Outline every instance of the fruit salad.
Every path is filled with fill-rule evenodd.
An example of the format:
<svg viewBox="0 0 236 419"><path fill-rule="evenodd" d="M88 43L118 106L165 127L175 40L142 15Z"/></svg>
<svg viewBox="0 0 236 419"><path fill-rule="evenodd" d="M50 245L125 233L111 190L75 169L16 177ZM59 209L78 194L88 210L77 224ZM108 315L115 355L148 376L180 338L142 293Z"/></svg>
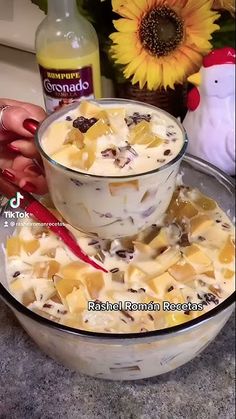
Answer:
<svg viewBox="0 0 236 419"><path fill-rule="evenodd" d="M152 331L184 323L201 315L218 305L234 292L235 266L235 247L234 228L228 217L211 198L203 195L197 190L181 185L176 188L170 204L161 222L156 223L133 237L111 240L101 239L79 231L68 225L67 226L76 237L83 250L106 268L110 272L105 274L78 260L60 240L44 226L36 224L35 220L25 219L22 226L17 228L15 235L8 239L6 249L6 268L10 291L17 300L36 313L53 321L70 327L94 332L119 333L131 333ZM61 217L50 204L49 209Z"/></svg>
<svg viewBox="0 0 236 419"><path fill-rule="evenodd" d="M140 105L129 104L125 106L113 105L101 105L83 101L76 110L72 111L55 121L46 132L42 140L42 146L47 154L55 161L62 165L78 171L101 176L123 176L144 173L154 170L168 163L178 155L183 145L183 133L179 126L167 115Z"/></svg>
<svg viewBox="0 0 236 419"><path fill-rule="evenodd" d="M108 105L106 101L100 103L84 102L70 110L65 109L59 118L55 113L41 127L39 131L41 153L43 157L49 190L55 206L67 221L78 229L96 234L100 237L110 239L133 235L150 226L163 215L168 206L175 187L175 183L179 168L187 143L183 129L176 119L156 108L141 104L127 101L114 99Z"/></svg>

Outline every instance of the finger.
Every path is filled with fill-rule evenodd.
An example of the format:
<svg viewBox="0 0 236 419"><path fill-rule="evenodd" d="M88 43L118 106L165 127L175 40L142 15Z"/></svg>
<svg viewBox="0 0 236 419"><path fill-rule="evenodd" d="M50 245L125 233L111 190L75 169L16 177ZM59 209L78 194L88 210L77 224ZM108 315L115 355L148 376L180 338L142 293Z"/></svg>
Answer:
<svg viewBox="0 0 236 419"><path fill-rule="evenodd" d="M35 193L41 195L43 195L47 193L48 191L47 184L45 179L43 176L33 177L29 176L31 177L24 177L19 181L19 185L20 187L28 192Z"/></svg>
<svg viewBox="0 0 236 419"><path fill-rule="evenodd" d="M16 171L12 169L7 169L2 172L3 177L12 183L13 183L28 192L42 195L48 192L48 190L46 180L43 176L33 175L35 176L28 176L27 173L23 172Z"/></svg>
<svg viewBox="0 0 236 419"><path fill-rule="evenodd" d="M0 105L2 104L9 105L2 114L2 122L7 131L3 130L0 130L0 140L3 141L15 139L21 136L28 138L33 137L23 126L23 121L30 118L40 122L45 118L46 114L43 109L36 105L30 104L24 102L20 102L7 99L0 99Z"/></svg>
<svg viewBox="0 0 236 419"><path fill-rule="evenodd" d="M39 153L38 153L33 141L22 140L18 140L10 143L7 147L10 151L17 153L21 153L24 156L30 158L38 158L40 157Z"/></svg>
<svg viewBox="0 0 236 419"><path fill-rule="evenodd" d="M45 119L46 115L46 113L42 107L30 103L24 102L8 99L2 98L4 99L0 99L0 105L7 105L17 107L22 107L29 113L33 119L35 119L40 122Z"/></svg>

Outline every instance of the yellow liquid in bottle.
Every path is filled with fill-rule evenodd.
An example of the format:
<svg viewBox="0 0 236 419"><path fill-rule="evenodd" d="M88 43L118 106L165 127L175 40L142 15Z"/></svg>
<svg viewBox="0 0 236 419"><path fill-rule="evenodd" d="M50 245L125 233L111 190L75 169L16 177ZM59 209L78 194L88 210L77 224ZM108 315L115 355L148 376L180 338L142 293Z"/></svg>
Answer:
<svg viewBox="0 0 236 419"><path fill-rule="evenodd" d="M36 54L37 60L39 65L45 69L62 70L68 71L69 70L79 70L85 67L91 67L92 71L93 87L94 98L101 98L101 75L100 71L99 50L96 45L94 45L91 43L87 43L86 47L80 48L73 48L73 45L67 41L61 40L63 41L51 42L46 46L41 48ZM55 78L55 84L57 81L55 76Z"/></svg>

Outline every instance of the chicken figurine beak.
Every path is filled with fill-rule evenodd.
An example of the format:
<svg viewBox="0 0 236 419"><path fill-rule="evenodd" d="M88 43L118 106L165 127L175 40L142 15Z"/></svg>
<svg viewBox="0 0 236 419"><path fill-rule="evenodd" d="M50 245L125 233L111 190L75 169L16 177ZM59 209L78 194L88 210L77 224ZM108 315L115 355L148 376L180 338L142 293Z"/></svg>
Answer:
<svg viewBox="0 0 236 419"><path fill-rule="evenodd" d="M199 87L201 85L202 81L202 76L200 72L199 72L197 73L196 73L188 77L188 79L187 79L189 83L193 84L194 86Z"/></svg>

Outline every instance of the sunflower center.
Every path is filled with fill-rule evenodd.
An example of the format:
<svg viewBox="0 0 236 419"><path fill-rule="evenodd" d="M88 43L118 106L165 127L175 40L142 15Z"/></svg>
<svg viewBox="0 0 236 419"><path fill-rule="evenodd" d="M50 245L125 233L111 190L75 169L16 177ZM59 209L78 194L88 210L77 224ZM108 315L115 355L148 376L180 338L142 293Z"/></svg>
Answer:
<svg viewBox="0 0 236 419"><path fill-rule="evenodd" d="M152 55L159 57L168 55L171 52L182 42L184 34L184 27L182 19L176 14L173 10L166 6L162 6L153 9L146 14L142 19L139 29L139 34L140 40L144 48L149 51Z"/></svg>

